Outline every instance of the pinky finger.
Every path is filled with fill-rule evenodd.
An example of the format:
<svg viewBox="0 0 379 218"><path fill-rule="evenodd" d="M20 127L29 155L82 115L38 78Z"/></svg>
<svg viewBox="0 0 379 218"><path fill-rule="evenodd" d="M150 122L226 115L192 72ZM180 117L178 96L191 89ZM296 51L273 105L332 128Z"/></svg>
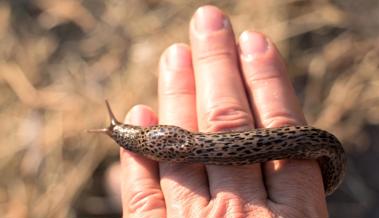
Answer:
<svg viewBox="0 0 379 218"><path fill-rule="evenodd" d="M121 167L121 184L123 217L165 217L166 213L164 198L159 183L159 172L157 163L151 160L142 157L138 155L125 150L121 147L120 151ZM141 105L137 105L130 110L125 121L130 124L142 126L149 126L157 123L157 118L150 108Z"/></svg>

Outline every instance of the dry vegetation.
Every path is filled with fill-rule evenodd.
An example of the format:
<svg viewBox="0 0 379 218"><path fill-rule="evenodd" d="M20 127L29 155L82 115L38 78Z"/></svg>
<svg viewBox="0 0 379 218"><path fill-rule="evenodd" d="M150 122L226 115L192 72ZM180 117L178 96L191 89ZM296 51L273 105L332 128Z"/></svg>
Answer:
<svg viewBox="0 0 379 218"><path fill-rule="evenodd" d="M142 103L156 107L156 68L159 55L172 42L187 42L187 24L196 7L205 3L200 1L146 0L64 0L9 0L0 2L0 142L0 214L5 218L80 217L118 217L117 210L111 207L103 185L104 171L110 162L117 160L118 148L106 138L87 134L83 131L88 128L104 126L107 120L103 99L108 98L120 118L133 104ZM278 43L281 51L288 63L289 70L309 122L316 126L333 132L342 140L349 155L349 168L347 177L340 190L328 199L331 217L370 217L379 216L379 175L373 167L379 164L379 125L379 2L375 0L356 1L330 0L308 1L295 0L275 1L257 1L206 1L224 9L230 16L235 28L236 35L247 29L254 29L265 33Z"/></svg>

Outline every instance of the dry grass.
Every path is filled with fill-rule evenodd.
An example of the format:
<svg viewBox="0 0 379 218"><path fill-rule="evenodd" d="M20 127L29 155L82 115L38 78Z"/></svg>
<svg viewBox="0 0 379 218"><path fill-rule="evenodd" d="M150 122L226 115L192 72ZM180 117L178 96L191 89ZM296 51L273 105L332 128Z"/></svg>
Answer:
<svg viewBox="0 0 379 218"><path fill-rule="evenodd" d="M110 161L117 159L118 149L106 138L85 134L84 129L105 125L107 119L103 99L109 98L119 118L134 104L141 103L156 107L156 73L159 54L172 42L187 42L187 25L191 15L201 3L197 1L115 0L65 0L11 0L0 2L0 130L0 214L5 218L42 217L96 217L116 215L117 211L112 210L102 187L104 170ZM316 2L291 0L281 1L240 1L234 4L227 1L207 1L224 9L230 16L235 28L236 35L247 29L254 29L265 33L278 43L280 49L288 64L292 78L308 119L312 125L335 132L343 142L350 155L348 175L341 189L329 199L329 207L332 217L372 217L379 214L376 206L379 202L379 176L372 172L372 167L379 162L379 151L375 142L379 140L379 5L376 0L355 1L321 0Z"/></svg>

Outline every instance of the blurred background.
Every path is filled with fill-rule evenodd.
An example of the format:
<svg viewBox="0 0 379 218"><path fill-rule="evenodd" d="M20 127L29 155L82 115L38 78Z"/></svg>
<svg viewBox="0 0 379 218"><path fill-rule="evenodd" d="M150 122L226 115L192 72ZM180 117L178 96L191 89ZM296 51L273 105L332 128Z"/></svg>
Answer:
<svg viewBox="0 0 379 218"><path fill-rule="evenodd" d="M379 0L320 0L316 1L294 0L241 1L107 0L0 0L0 190L0 215L5 218L92 217L120 217L117 195L112 195L110 166L118 161L118 148L108 137L86 134L85 129L107 126L108 119L103 100L109 99L117 116L121 118L133 104L145 104L156 109L156 74L159 54L173 42L188 42L188 22L197 7L206 4L213 4L223 9L230 17L237 36L246 28L263 32L276 42L288 65L290 75L302 104L309 123L335 133L342 141L349 155L347 176L340 189L327 199L331 217L379 217L379 174L376 168L379 164L379 46Z"/></svg>

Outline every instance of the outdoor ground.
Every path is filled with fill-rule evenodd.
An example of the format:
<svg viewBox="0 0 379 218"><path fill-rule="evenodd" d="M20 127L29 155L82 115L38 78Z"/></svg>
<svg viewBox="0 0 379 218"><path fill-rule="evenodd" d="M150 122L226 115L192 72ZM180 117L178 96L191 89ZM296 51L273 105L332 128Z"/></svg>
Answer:
<svg viewBox="0 0 379 218"><path fill-rule="evenodd" d="M121 217L118 210L107 195L105 184L106 169L113 163L118 161L118 147L107 138L86 133L85 129L105 126L108 121L103 99L109 99L118 117L122 117L133 104L145 104L156 108L157 64L160 53L173 42L188 42L188 22L197 7L206 4L213 4L220 7L229 15L237 35L247 29L262 31L278 44L281 52L287 62L289 72L310 124L334 133L341 139L348 154L348 171L344 182L339 190L327 199L331 217L371 218L379 216L379 113L379 0L319 0L315 1L297 0L238 1L152 0L0 0L0 201L0 214L6 218Z"/></svg>

